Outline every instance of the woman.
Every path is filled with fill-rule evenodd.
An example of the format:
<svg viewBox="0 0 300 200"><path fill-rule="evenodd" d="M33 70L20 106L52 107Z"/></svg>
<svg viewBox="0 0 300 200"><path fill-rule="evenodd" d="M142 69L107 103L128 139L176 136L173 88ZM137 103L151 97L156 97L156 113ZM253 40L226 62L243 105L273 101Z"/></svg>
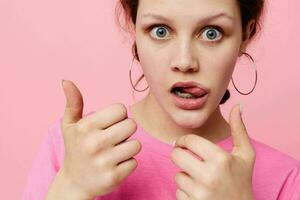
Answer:
<svg viewBox="0 0 300 200"><path fill-rule="evenodd" d="M83 100L80 90L70 81L64 81L63 86L67 101L64 116L51 128L40 153L30 173L23 199L70 199L134 199L227 200L239 199L244 200L300 199L300 162L268 146L249 137L241 116L239 104L233 107L230 114L229 123L224 119L219 108L229 97L228 85L238 58L244 56L254 62L251 56L246 53L247 46L256 33L264 2L260 0L208 0L135 0L120 0L128 23L133 23L135 32L134 56L140 63L150 89L147 96L139 102L127 108L122 104L114 104L98 112L94 112L82 118Z"/></svg>

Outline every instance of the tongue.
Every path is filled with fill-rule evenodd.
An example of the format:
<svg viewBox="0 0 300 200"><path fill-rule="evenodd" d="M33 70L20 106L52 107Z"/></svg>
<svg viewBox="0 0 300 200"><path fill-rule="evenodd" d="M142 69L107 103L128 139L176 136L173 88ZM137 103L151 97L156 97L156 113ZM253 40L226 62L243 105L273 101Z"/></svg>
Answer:
<svg viewBox="0 0 300 200"><path fill-rule="evenodd" d="M195 87L190 87L188 88L181 88L181 89L183 92L188 93L196 97L199 97L204 94L203 90L199 88Z"/></svg>

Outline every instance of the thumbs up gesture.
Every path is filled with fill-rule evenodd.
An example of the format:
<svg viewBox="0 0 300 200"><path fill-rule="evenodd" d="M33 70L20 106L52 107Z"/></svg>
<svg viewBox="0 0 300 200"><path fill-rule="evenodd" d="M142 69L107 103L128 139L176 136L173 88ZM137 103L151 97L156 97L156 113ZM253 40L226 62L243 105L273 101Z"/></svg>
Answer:
<svg viewBox="0 0 300 200"><path fill-rule="evenodd" d="M61 125L65 148L65 155L64 160L59 172L72 185L72 189L76 188L76 193L80 194L84 194L85 199L92 199L98 196L101 196L111 192L128 176L136 169L137 163L134 157L141 149L140 141L134 140L125 141L135 132L137 127L135 122L131 119L127 118L127 111L125 106L119 103L111 105L101 110L88 115L84 117L82 116L83 108L83 99L79 90L72 81L65 80L63 84L63 88L66 98L66 104L63 119Z"/></svg>
<svg viewBox="0 0 300 200"><path fill-rule="evenodd" d="M232 108L230 115L230 123L233 142L233 148L230 154L215 144L197 135L191 134L182 136L176 141L174 150L172 151L171 158L174 163L175 164L183 170L176 174L175 179L178 188L176 192L176 196L178 200L253 200L252 187L252 177L255 160L255 151L252 146L240 114L239 107L239 103ZM201 157L201 159L197 159L196 157L184 150L184 148L189 150L196 155Z"/></svg>

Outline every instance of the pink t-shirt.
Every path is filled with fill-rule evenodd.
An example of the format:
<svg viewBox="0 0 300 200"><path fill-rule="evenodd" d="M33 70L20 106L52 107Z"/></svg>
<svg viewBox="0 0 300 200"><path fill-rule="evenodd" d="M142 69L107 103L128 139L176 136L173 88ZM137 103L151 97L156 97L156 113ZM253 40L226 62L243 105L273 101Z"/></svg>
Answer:
<svg viewBox="0 0 300 200"><path fill-rule="evenodd" d="M134 172L124 180L116 190L106 196L95 198L97 200L171 200L176 199L176 190L177 188L174 177L177 172L182 171L171 161L170 157L173 147L169 144L163 142L150 135L138 125L137 131L130 137L139 140L142 144L141 152L135 156L138 162L138 166ZM255 200L300 200L300 161L293 158L273 148L251 138L252 143L256 152L256 159L253 174L253 191ZM41 145L37 155L29 172L23 194L22 200L40 200L44 199L49 187L60 167L64 157L64 145L60 125L62 117L49 128ZM230 137L216 144L230 153L232 146L232 141ZM131 113L127 105L128 117L131 118Z"/></svg>

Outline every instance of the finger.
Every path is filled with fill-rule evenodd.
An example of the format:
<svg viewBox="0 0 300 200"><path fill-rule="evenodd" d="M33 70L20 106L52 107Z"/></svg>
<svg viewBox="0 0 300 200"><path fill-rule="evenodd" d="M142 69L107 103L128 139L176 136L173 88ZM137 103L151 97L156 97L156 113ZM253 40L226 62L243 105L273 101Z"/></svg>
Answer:
<svg viewBox="0 0 300 200"><path fill-rule="evenodd" d="M128 118L126 118L126 119L104 130L100 130L96 129L90 132L90 137L93 144L94 142L96 147L101 147L101 149L114 147L115 146L121 143L126 141L135 132L137 128L136 124L132 122L132 120Z"/></svg>
<svg viewBox="0 0 300 200"><path fill-rule="evenodd" d="M90 114L80 120L80 124L90 130L93 129L98 129L103 130L127 118L127 110L126 106L120 103L115 103L104 108L99 111Z"/></svg>
<svg viewBox="0 0 300 200"><path fill-rule="evenodd" d="M83 114L83 117L86 117L96 112L97 111L91 111L85 114Z"/></svg>
<svg viewBox="0 0 300 200"><path fill-rule="evenodd" d="M193 194L195 189L197 188L195 183L191 177L189 175L182 171L179 171L175 176L175 181L177 186L180 191L178 191L178 195L176 192L176 195L180 196L180 198L185 199L190 199L191 194Z"/></svg>
<svg viewBox="0 0 300 200"><path fill-rule="evenodd" d="M114 147L109 151L107 155L109 154L109 159L112 165L117 165L124 161L129 159L134 156L141 151L141 144L138 140L134 139L127 141L120 144Z"/></svg>
<svg viewBox="0 0 300 200"><path fill-rule="evenodd" d="M136 159L132 157L132 158L120 163L120 164L116 166L116 170L120 181L124 180L127 177L137 168L138 164L137 160Z"/></svg>
<svg viewBox="0 0 300 200"><path fill-rule="evenodd" d="M239 104L236 104L232 109L230 113L229 123L230 123L232 137L233 143L232 154L236 155L245 159L247 159L255 153L253 148L249 137L247 131L240 114Z"/></svg>
<svg viewBox="0 0 300 200"><path fill-rule="evenodd" d="M204 180L205 180L205 174L202 173L207 171L205 168L205 162L203 162L196 158L190 153L186 150L179 147L177 147L172 151L171 158L172 162L182 169L185 172L189 175L194 179L199 181Z"/></svg>
<svg viewBox="0 0 300 200"><path fill-rule="evenodd" d="M179 200L190 200L189 196L183 191L181 189L177 189L176 192L176 199Z"/></svg>
<svg viewBox="0 0 300 200"><path fill-rule="evenodd" d="M113 146L117 145L123 142L133 135L137 129L137 126L135 122L133 122L133 120L129 118L126 118L126 119L102 131L103 133L103 137L106 137L110 144Z"/></svg>
<svg viewBox="0 0 300 200"><path fill-rule="evenodd" d="M62 127L65 128L65 126L69 125L70 124L75 123L82 118L83 106L84 108L83 98L79 90L73 82L68 80L66 80L62 82L62 87L66 98L66 102L64 114L62 123Z"/></svg>
<svg viewBox="0 0 300 200"><path fill-rule="evenodd" d="M208 161L213 160L216 154L217 155L219 153L224 153L224 150L212 142L200 136L193 134L189 134L182 136L176 140L175 147L177 146L191 150L195 155L195 156L199 156L201 160Z"/></svg>

